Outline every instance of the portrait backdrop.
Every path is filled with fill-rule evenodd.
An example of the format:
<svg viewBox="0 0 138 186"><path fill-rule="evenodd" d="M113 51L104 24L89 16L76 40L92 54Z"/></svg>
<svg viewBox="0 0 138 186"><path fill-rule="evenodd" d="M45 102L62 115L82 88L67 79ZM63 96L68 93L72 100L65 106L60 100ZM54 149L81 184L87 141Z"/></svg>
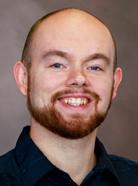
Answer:
<svg viewBox="0 0 138 186"><path fill-rule="evenodd" d="M116 99L113 103L107 118L102 125L99 130L98 136L104 143L110 153L120 155L138 161L138 86L138 25L138 1L136 0L81 0L52 0L48 1L44 0L0 0L0 154L2 154L14 147L17 139L23 127L30 124L30 118L26 106L26 99L20 93L14 81L12 69L15 62L20 59L25 40L28 32L32 24L39 18L53 10L66 7L75 7L90 11L92 13L103 20L112 31L116 39L118 52L118 64L122 67L124 72L123 80Z"/></svg>

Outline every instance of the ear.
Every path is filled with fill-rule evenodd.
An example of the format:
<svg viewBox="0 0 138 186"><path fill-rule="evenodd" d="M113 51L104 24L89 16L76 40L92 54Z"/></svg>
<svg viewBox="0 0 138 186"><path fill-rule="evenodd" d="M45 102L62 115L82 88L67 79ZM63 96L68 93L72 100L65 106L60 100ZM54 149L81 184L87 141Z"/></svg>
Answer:
<svg viewBox="0 0 138 186"><path fill-rule="evenodd" d="M122 75L123 77L122 70L121 68L116 68L115 72L114 73L114 81L113 90L113 94L112 98L114 99L116 96L118 88L122 80Z"/></svg>
<svg viewBox="0 0 138 186"><path fill-rule="evenodd" d="M27 95L27 87L28 77L28 73L26 68L22 62L20 61L18 61L14 66L13 71L15 80L17 85L19 89L23 95Z"/></svg>

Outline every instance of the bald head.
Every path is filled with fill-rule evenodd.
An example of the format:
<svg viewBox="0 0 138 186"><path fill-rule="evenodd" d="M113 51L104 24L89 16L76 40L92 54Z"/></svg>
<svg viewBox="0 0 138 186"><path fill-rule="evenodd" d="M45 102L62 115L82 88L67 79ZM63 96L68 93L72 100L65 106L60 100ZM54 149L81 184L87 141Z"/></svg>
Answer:
<svg viewBox="0 0 138 186"><path fill-rule="evenodd" d="M57 40L66 44L65 35L67 39L68 40L76 40L77 43L85 43L81 40L86 37L85 42L89 41L91 39L97 40L99 43L101 40L101 45L106 48L104 45L105 42L109 42L110 44L111 49L113 53L114 69L116 66L116 48L114 40L111 32L100 19L85 11L78 9L70 8L66 8L68 9L63 9L52 12L46 15L40 19L32 26L26 40L22 55L22 62L24 62L27 67L30 66L33 56L33 54L37 52L36 46L38 47L41 41L42 41L46 38L47 46L54 38L59 39ZM95 46L97 49L99 46L94 40ZM40 39L41 35L44 39ZM46 36L43 36L47 34L47 39Z"/></svg>

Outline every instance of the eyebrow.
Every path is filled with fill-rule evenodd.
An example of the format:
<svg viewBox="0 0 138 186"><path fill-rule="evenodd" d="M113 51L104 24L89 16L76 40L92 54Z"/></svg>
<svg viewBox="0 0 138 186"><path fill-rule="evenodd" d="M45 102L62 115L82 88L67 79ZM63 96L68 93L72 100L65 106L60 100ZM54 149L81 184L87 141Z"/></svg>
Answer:
<svg viewBox="0 0 138 186"><path fill-rule="evenodd" d="M45 58L50 56L55 55L66 58L69 58L69 54L67 52L56 50L51 50L44 52L44 54L42 56L42 58Z"/></svg>
<svg viewBox="0 0 138 186"><path fill-rule="evenodd" d="M66 52L58 50L51 50L44 52L44 54L42 56L42 58L45 58L50 56L55 55L65 58L69 59L73 59L73 57ZM101 59L105 61L107 64L108 66L110 63L110 58L104 54L102 53L95 53L93 54L92 54L87 57L82 61L87 62L88 62L88 61Z"/></svg>
<svg viewBox="0 0 138 186"><path fill-rule="evenodd" d="M84 61L87 62L93 60L95 60L96 58L96 60L100 59L104 60L107 64L108 66L110 63L110 58L109 57L102 53L95 53L87 57Z"/></svg>

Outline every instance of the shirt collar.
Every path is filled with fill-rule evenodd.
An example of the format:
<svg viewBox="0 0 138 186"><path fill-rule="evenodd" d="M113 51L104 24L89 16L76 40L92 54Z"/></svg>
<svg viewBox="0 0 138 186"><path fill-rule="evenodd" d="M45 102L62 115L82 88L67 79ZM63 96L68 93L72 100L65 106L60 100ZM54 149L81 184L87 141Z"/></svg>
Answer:
<svg viewBox="0 0 138 186"><path fill-rule="evenodd" d="M28 126L24 128L17 142L15 150L15 155L17 163L20 169L21 175L21 176L23 179L24 184L28 186L29 185L34 185L45 175L51 171L55 168L50 162L43 154L33 142L29 136L30 127Z"/></svg>
<svg viewBox="0 0 138 186"><path fill-rule="evenodd" d="M108 174L109 174L114 178L112 179L116 179L116 181L117 181L119 185L121 185L120 182L120 180L116 171L115 167L113 165L111 159L110 161L110 156L106 151L103 144L102 144L98 138L96 138L95 148L95 152L97 159L97 163L95 167L90 173L90 175L94 173L95 172L108 172Z"/></svg>
<svg viewBox="0 0 138 186"><path fill-rule="evenodd" d="M23 129L23 130L17 142L15 150L15 156L18 166L19 166L22 178L25 185L35 185L43 176L47 174L51 171L55 169L55 167L43 154L34 143L31 139L29 135L30 127L28 126ZM118 183L120 183L119 178L115 169L110 159L110 157L107 153L103 145L99 140L97 137L95 147L95 153L97 158L97 162L96 166L88 175L84 180L84 181L91 177L94 172L102 172L106 171L116 179Z"/></svg>

